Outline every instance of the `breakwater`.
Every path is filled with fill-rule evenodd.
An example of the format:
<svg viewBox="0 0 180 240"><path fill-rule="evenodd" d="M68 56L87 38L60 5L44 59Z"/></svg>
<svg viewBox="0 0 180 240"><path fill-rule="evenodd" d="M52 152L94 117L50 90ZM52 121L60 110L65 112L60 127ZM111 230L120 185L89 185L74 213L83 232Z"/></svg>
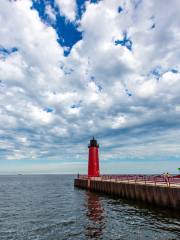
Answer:
<svg viewBox="0 0 180 240"><path fill-rule="evenodd" d="M171 184L164 184L161 182L149 182L125 180L111 179L104 179L100 177L90 178L79 177L74 180L74 186L79 188L88 189L88 190L102 193L113 196L117 196L121 198L128 199L136 200L145 202L149 204L153 204L161 207L165 207L177 209L180 209L180 187L179 183Z"/></svg>

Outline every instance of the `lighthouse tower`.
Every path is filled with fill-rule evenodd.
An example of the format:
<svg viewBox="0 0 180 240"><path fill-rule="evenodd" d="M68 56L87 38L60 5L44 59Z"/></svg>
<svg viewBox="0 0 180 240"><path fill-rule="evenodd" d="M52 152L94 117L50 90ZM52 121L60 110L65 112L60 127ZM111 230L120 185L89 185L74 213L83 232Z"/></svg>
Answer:
<svg viewBox="0 0 180 240"><path fill-rule="evenodd" d="M92 140L90 140L90 143L88 147L89 148L89 152L88 169L88 177L98 177L100 176L99 167L99 154L98 152L99 144L97 144L97 142L94 138L94 136Z"/></svg>

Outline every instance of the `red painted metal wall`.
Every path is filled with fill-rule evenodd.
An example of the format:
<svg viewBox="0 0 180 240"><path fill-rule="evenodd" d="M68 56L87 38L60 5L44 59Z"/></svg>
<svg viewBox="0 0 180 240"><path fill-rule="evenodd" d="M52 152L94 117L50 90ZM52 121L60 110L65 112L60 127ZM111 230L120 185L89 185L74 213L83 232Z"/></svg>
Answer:
<svg viewBox="0 0 180 240"><path fill-rule="evenodd" d="M89 149L89 154L88 169L88 177L98 177L100 176L99 167L99 156L98 147L94 146L90 146Z"/></svg>

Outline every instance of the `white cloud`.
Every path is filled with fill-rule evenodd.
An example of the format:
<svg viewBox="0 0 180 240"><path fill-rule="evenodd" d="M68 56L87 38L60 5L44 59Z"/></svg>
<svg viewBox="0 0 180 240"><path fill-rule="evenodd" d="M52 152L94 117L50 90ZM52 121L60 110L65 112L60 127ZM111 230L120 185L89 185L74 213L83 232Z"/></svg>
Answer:
<svg viewBox="0 0 180 240"><path fill-rule="evenodd" d="M180 19L178 10L180 6L179 1L174 0L172 4L167 1L141 1L135 9L134 1L110 1L106 0L93 4L88 1L86 3L86 10L78 23L78 27L83 33L83 38L73 46L69 55L64 58L63 49L57 42L58 36L54 29L42 22L36 10L31 8L32 1L8 1L2 0L0 10L0 47L7 49L17 48L18 50L5 55L0 53L0 133L5 136L0 139L4 159L14 159L23 158L28 159L45 158L50 159L57 158L70 160L76 156L80 159L85 159L87 152L86 146L89 138L94 135L100 138L100 142L103 147L103 159L114 158L118 159L122 156L144 156L152 154L180 155L179 139L179 121L180 113L179 109L180 75L180 40L179 27ZM75 1L60 1L56 1L60 9L60 13L70 21L75 21L77 7ZM55 13L51 6L46 5L46 13L52 21L56 20ZM126 34L128 44L132 44L132 51L126 46L115 44L116 40L120 44ZM118 8L121 4L123 11L118 14ZM8 150L3 150L6 145Z"/></svg>
<svg viewBox="0 0 180 240"><path fill-rule="evenodd" d="M46 13L52 22L55 22L56 20L56 14L54 10L51 6L52 5L46 5L45 10Z"/></svg>
<svg viewBox="0 0 180 240"><path fill-rule="evenodd" d="M148 80L144 82L140 85L138 86L136 94L141 97L148 98L155 95L156 93L157 87L157 83L153 78L152 80Z"/></svg>
<svg viewBox="0 0 180 240"><path fill-rule="evenodd" d="M33 106L29 106L29 110L30 116L29 115L30 119L32 116L32 119L39 123L47 124L53 121L53 118L52 113L44 111L44 110L37 108L39 107Z"/></svg>
<svg viewBox="0 0 180 240"><path fill-rule="evenodd" d="M64 137L68 136L68 130L65 128L63 128L56 126L49 131L54 135L58 137Z"/></svg>
<svg viewBox="0 0 180 240"><path fill-rule="evenodd" d="M76 1L74 0L56 0L56 4L58 5L60 12L60 14L64 15L68 20L73 21L75 20L76 14Z"/></svg>
<svg viewBox="0 0 180 240"><path fill-rule="evenodd" d="M127 121L126 117L122 116L117 116L117 118L116 116L114 120L113 118L112 127L113 129L117 129L123 127L124 127Z"/></svg>

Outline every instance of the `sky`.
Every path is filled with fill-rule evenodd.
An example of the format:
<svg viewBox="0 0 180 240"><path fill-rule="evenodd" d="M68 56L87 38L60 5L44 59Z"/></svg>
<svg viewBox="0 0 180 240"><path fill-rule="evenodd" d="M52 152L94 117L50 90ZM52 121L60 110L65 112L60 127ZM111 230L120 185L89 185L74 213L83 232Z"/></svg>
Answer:
<svg viewBox="0 0 180 240"><path fill-rule="evenodd" d="M166 171L177 174L177 169L180 165L180 18L179 10L180 6L180 0L112 0L11 0L0 0L0 174L25 173L87 173L88 145L89 141L94 135L100 145L100 159L101 173L162 173Z"/></svg>

